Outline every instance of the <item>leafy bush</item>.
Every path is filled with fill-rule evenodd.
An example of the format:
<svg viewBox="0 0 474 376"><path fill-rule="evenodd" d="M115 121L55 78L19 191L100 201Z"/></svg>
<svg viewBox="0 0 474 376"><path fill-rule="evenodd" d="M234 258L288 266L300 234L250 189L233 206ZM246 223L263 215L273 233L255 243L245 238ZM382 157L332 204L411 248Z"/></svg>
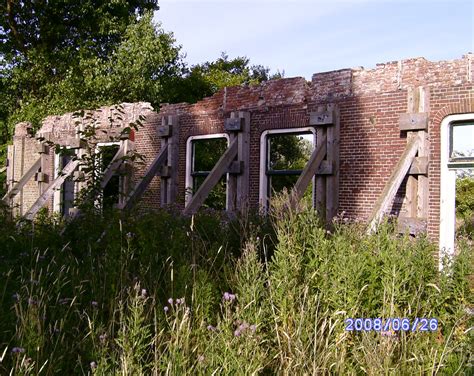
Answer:
<svg viewBox="0 0 474 376"><path fill-rule="evenodd" d="M191 218L183 217L172 210L124 217L112 212L105 218L98 216L83 217L67 227L56 218L45 217L34 223L17 223L1 216L0 295L0 368L2 373L29 374L162 374L370 374L467 374L472 371L473 319L472 314L473 292L467 276L472 275L472 252L467 242L461 242L459 256L440 274L437 269L436 248L426 238L414 239L397 235L390 224L384 224L375 235L366 235L363 226L340 220L331 232L324 230L314 210L301 208L289 212L286 205L274 205L270 229L266 220L250 214L231 221L221 213L207 210ZM345 318L376 317L438 318L439 330L432 332L409 331L369 332L345 331Z"/></svg>

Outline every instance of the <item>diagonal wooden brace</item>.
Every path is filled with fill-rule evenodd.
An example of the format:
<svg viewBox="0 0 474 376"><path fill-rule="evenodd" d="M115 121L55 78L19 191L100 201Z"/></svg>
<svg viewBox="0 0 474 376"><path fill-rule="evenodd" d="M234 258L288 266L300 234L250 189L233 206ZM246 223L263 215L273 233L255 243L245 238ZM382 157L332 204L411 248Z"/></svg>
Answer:
<svg viewBox="0 0 474 376"><path fill-rule="evenodd" d="M218 182L222 175L226 173L229 167L237 155L238 151L238 138L235 138L201 185L197 191L192 197L188 204L183 211L184 214L191 214L197 211L201 205L202 205L212 189Z"/></svg>
<svg viewBox="0 0 474 376"><path fill-rule="evenodd" d="M35 174L41 166L41 156L20 179L5 195L2 199L2 200L6 202L14 197L24 186Z"/></svg>
<svg viewBox="0 0 474 376"><path fill-rule="evenodd" d="M60 175L51 183L45 191L36 201L24 216L27 219L32 220L37 213L52 196L55 190L59 188L69 176L71 176L78 166L80 162L79 160L71 160L62 170Z"/></svg>
<svg viewBox="0 0 474 376"><path fill-rule="evenodd" d="M126 147L125 142L122 142L119 149L109 164L104 173L101 182L101 189L104 189L114 174L120 166L124 160L122 159L125 155L125 151Z"/></svg>
<svg viewBox="0 0 474 376"><path fill-rule="evenodd" d="M421 140L418 135L409 140L403 153L400 159L396 165L381 194L375 205L371 215L369 218L369 224L368 233L373 233L382 219L384 215L388 210L394 199L397 192L405 177L409 171L421 144Z"/></svg>
<svg viewBox="0 0 474 376"><path fill-rule="evenodd" d="M292 206L295 206L298 201L300 201L303 196L313 177L316 173L321 165L322 162L326 155L327 149L327 139L328 138L324 137L319 147L315 149L293 188L292 201Z"/></svg>
<svg viewBox="0 0 474 376"><path fill-rule="evenodd" d="M149 185L158 172L161 166L167 161L168 151L168 145L165 145L160 151L148 168L145 173L143 177L135 186L129 195L125 198L124 202L120 207L120 209L127 210L131 209L134 205L142 196Z"/></svg>

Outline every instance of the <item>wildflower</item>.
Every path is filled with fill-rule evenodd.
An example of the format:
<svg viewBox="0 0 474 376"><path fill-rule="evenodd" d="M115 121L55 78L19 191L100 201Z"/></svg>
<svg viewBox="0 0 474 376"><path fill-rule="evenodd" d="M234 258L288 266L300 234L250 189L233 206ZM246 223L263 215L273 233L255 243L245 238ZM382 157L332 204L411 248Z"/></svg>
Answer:
<svg viewBox="0 0 474 376"><path fill-rule="evenodd" d="M25 349L21 347L13 347L11 351L13 353L24 353L25 351Z"/></svg>
<svg viewBox="0 0 474 376"><path fill-rule="evenodd" d="M255 326L254 324L250 326L250 330L254 333L256 330L256 324Z"/></svg>
<svg viewBox="0 0 474 376"><path fill-rule="evenodd" d="M240 336L241 333L242 332L238 329L234 331L234 336L236 336L236 337Z"/></svg>
<svg viewBox="0 0 474 376"><path fill-rule="evenodd" d="M230 294L232 293L225 292L223 296L223 299L226 301L232 302L236 299L236 295L234 294Z"/></svg>
<svg viewBox="0 0 474 376"><path fill-rule="evenodd" d="M93 360L90 364L91 369L94 370L97 368L97 363L94 361Z"/></svg>
<svg viewBox="0 0 474 376"><path fill-rule="evenodd" d="M133 237L133 233L129 232L126 234L126 236L129 240L130 239Z"/></svg>
<svg viewBox="0 0 474 376"><path fill-rule="evenodd" d="M34 299L30 298L28 300L28 304L33 306L34 305L38 304L37 303Z"/></svg>
<svg viewBox="0 0 474 376"><path fill-rule="evenodd" d="M203 362L205 359L206 358L202 355L199 355L198 358L198 362Z"/></svg>
<svg viewBox="0 0 474 376"><path fill-rule="evenodd" d="M176 299L176 303L177 305L182 304L184 304L184 297L180 299L178 299L180 298Z"/></svg>
<svg viewBox="0 0 474 376"><path fill-rule="evenodd" d="M92 301L91 303L92 307L97 308L98 306L98 302L96 301Z"/></svg>
<svg viewBox="0 0 474 376"><path fill-rule="evenodd" d="M141 292L141 296L142 298L146 298L147 296L147 291L146 289L142 289Z"/></svg>
<svg viewBox="0 0 474 376"><path fill-rule="evenodd" d="M209 331L216 331L217 328L211 325L208 325L207 328Z"/></svg>
<svg viewBox="0 0 474 376"><path fill-rule="evenodd" d="M107 341L107 335L105 332L103 335L102 333L99 337L100 342L103 344Z"/></svg>
<svg viewBox="0 0 474 376"><path fill-rule="evenodd" d="M163 308L165 313L167 313L169 311L169 307L168 306L164 306L164 308Z"/></svg>
<svg viewBox="0 0 474 376"><path fill-rule="evenodd" d="M169 298L167 302L171 305L173 305L173 299L171 298Z"/></svg>

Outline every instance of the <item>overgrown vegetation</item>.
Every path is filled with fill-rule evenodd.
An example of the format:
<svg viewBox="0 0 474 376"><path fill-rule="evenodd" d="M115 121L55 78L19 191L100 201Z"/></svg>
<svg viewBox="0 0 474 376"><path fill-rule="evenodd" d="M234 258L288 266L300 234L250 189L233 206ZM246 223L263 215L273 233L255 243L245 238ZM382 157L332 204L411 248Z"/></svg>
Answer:
<svg viewBox="0 0 474 376"><path fill-rule="evenodd" d="M332 232L325 231L313 210L300 208L289 213L284 205L273 205L273 215L267 219L249 215L231 221L218 212L207 210L192 218L183 217L173 210L123 217L111 211L105 221L101 216L83 217L68 227L57 218L43 215L35 223L15 222L4 215L1 220L0 243L2 247L0 267L0 369L2 373L29 374L168 374L172 375L219 374L446 374L468 374L472 372L473 326L473 293L466 277L472 274L472 251L466 243L457 258L440 275L435 257L436 249L428 240L399 237L387 223L374 235L366 235L361 225L340 219ZM345 319L350 317L406 317L412 320L417 317L438 318L439 327L437 331L359 332L345 330Z"/></svg>

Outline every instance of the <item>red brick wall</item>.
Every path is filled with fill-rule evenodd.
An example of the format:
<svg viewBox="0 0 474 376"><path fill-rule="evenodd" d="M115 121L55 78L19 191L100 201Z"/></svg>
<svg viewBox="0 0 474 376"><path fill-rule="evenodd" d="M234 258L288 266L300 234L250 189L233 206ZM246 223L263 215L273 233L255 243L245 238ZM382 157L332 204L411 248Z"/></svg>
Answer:
<svg viewBox="0 0 474 376"><path fill-rule="evenodd" d="M340 143L340 212L344 211L351 217L366 220L406 144L406 133L400 132L398 122L400 114L407 112L408 89L420 86L429 86L429 133L430 145L428 231L435 239L438 235L439 216L440 158L440 123L445 116L455 113L474 112L474 93L473 82L474 60L471 54L454 61L430 62L423 58L411 59L377 65L374 69L365 70L361 68L349 69L314 74L310 83L303 78L293 78L270 81L257 86L243 86L227 88L195 104L163 104L159 114L130 105L127 109L132 115L145 114L146 120L135 136L136 151L145 157L145 166L135 166L132 181L136 182L141 176L145 168L159 152L160 142L156 129L164 115L179 115L178 205L184 206L186 141L190 136L224 132L224 120L233 111L249 111L251 115L250 146L250 205L258 207L259 179L260 136L265 130L304 127L309 125L309 113L326 104L336 104L340 111L341 132ZM155 178L141 202L141 208L158 208L160 203L159 178ZM394 211L400 210L401 198L394 205ZM64 117L60 118L70 123L72 119Z"/></svg>

